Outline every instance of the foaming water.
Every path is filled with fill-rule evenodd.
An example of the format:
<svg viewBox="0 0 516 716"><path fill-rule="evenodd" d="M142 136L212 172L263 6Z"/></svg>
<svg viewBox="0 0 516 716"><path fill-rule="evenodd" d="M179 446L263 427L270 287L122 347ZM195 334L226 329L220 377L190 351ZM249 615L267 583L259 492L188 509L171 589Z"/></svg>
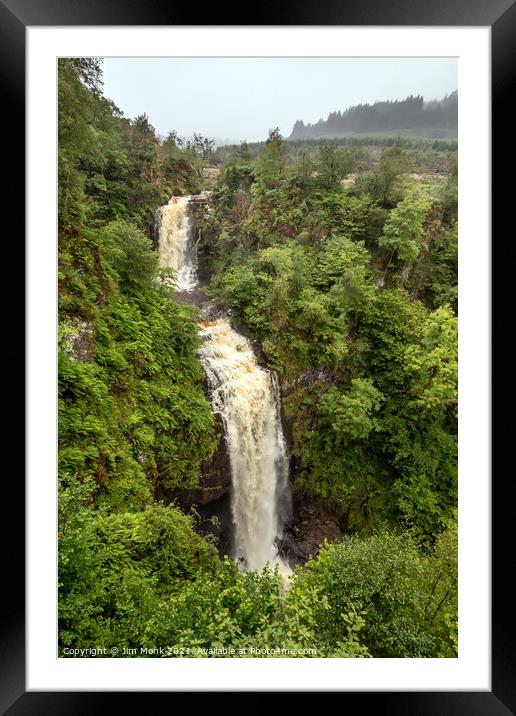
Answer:
<svg viewBox="0 0 516 716"><path fill-rule="evenodd" d="M235 549L234 558L243 569L260 570L268 562L273 567L278 564L280 572L286 577L291 570L279 555L278 546L283 534L283 526L279 506L287 500L288 460L281 422L278 386L274 374L258 365L249 342L230 327L225 318L201 324L204 342L199 352L211 389L211 401L214 412L220 414L224 423L232 474L232 513L235 530Z"/></svg>
<svg viewBox="0 0 516 716"><path fill-rule="evenodd" d="M156 215L156 221L159 239L159 263L162 268L171 268L175 270L176 274L175 286L177 291L191 292L198 284L196 250L188 209L191 196L182 197L172 197L169 203L159 208Z"/></svg>

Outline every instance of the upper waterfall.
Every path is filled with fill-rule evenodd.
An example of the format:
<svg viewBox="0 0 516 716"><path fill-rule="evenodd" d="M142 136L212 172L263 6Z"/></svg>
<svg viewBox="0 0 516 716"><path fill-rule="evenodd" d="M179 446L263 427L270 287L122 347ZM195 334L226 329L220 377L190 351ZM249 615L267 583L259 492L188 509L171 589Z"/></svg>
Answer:
<svg viewBox="0 0 516 716"><path fill-rule="evenodd" d="M192 291L198 283L197 271L196 248L188 208L191 196L172 197L168 203L158 209L155 220L159 239L159 263L162 268L173 268L176 273L175 286L178 291Z"/></svg>

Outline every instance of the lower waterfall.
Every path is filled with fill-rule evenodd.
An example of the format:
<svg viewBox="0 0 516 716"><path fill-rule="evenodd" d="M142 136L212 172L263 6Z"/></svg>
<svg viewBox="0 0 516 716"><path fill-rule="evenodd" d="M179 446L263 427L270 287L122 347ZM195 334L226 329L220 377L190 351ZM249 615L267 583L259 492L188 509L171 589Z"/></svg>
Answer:
<svg viewBox="0 0 516 716"><path fill-rule="evenodd" d="M232 515L235 528L235 559L243 569L259 570L267 563L278 564L282 572L290 571L279 555L279 547L283 532L281 513L287 502L288 462L281 421L278 386L274 374L258 365L249 342L231 328L225 319L202 323L204 343L199 352L212 391L211 398L213 408L223 419L230 460L232 480Z"/></svg>
<svg viewBox="0 0 516 716"><path fill-rule="evenodd" d="M214 321L204 321L200 327L203 340L199 355L209 383L213 411L222 417L231 470L231 507L234 530L234 559L241 568L247 570L259 570L268 563L272 566L277 564L284 577L292 571L280 555L285 519L289 511L288 469L289 465L282 427L278 385L274 373L258 365L249 341L234 330L226 319L220 318ZM197 285L197 260L193 236L188 215L188 204L193 197L172 197L168 204L158 210L155 221L159 234L160 266L176 269L176 290L191 292Z"/></svg>

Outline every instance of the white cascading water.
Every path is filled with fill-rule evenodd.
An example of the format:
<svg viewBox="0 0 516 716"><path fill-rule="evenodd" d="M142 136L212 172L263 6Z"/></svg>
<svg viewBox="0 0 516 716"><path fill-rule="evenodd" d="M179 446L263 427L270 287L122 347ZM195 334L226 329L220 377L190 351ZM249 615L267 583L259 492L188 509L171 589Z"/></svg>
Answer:
<svg viewBox="0 0 516 716"><path fill-rule="evenodd" d="M156 215L156 222L159 239L159 262L161 268L172 268L176 273L175 286L177 291L191 292L196 286L198 281L197 276L196 246L193 241L188 206L191 196L172 197L169 203L159 208Z"/></svg>
<svg viewBox="0 0 516 716"><path fill-rule="evenodd" d="M278 565L280 571L285 577L292 572L279 553L278 546L283 534L283 523L279 506L288 504L288 461L281 421L279 391L274 373L258 365L249 341L232 329L227 320L221 318L200 324L204 341L199 354L211 390L211 401L214 412L220 414L224 424L232 477L232 515L235 533L234 558L242 569L259 570L268 563L272 566ZM172 198L168 204L158 209L156 220L159 236L160 266L176 269L176 287L178 291L192 291L197 285L197 259L188 214L188 204L192 196Z"/></svg>
<svg viewBox="0 0 516 716"><path fill-rule="evenodd" d="M231 467L232 483L232 513L235 530L235 559L242 568L249 570L260 570L268 562L273 566L278 563L280 571L285 575L291 571L278 554L278 546L283 530L277 507L287 496L288 462L281 422L278 389L274 374L258 365L248 340L233 330L225 319L201 323L204 343L199 352L212 391L211 399L214 412L220 414L223 420Z"/></svg>

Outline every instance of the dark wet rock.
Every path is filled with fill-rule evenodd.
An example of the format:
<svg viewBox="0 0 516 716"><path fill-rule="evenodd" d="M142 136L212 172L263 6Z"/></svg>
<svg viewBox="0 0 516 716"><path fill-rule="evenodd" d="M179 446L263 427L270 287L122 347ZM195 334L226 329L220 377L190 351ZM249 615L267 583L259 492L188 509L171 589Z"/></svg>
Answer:
<svg viewBox="0 0 516 716"><path fill-rule="evenodd" d="M222 420L219 415L215 415L218 443L217 448L212 456L203 462L201 469L201 487L207 494L202 504L212 501L229 490L231 483L231 472L229 455L225 438ZM217 491L220 493L216 496L209 499L209 495L215 495Z"/></svg>
<svg viewBox="0 0 516 716"><path fill-rule="evenodd" d="M185 490L177 490L169 492L169 500L174 501L185 511L191 510L191 506L206 505L217 500L222 496L229 492L231 484L231 475L229 457L223 432L221 416L215 415L218 444L214 454L202 463L199 484L197 488Z"/></svg>
<svg viewBox="0 0 516 716"><path fill-rule="evenodd" d="M305 563L310 556L316 557L324 540L331 542L340 540L345 530L345 524L329 511L328 507L324 505L321 501L305 492L295 491L293 495L293 518L285 534L283 550L289 556L290 562Z"/></svg>
<svg viewBox="0 0 516 716"><path fill-rule="evenodd" d="M197 307L200 312L201 321L208 322L214 321L218 319L223 318L230 320L231 311L222 307L214 302L203 289L202 284L190 291L174 292L174 300L184 304Z"/></svg>
<svg viewBox="0 0 516 716"><path fill-rule="evenodd" d="M225 555L232 556L233 552L233 542L234 528L232 520L231 505L231 496L229 491L223 494L220 498L204 505L201 504L196 506L196 510L198 517L196 529L203 535L211 535L215 538L220 557Z"/></svg>
<svg viewBox="0 0 516 716"><path fill-rule="evenodd" d="M149 227L149 233L152 243L154 249L159 251L159 225L158 212L156 212L152 222Z"/></svg>
<svg viewBox="0 0 516 716"><path fill-rule="evenodd" d="M281 389L282 397L286 397L299 388L306 388L307 386L317 384L323 392L333 385L334 377L334 372L326 366L314 366L294 378L289 378L283 377L281 381Z"/></svg>

